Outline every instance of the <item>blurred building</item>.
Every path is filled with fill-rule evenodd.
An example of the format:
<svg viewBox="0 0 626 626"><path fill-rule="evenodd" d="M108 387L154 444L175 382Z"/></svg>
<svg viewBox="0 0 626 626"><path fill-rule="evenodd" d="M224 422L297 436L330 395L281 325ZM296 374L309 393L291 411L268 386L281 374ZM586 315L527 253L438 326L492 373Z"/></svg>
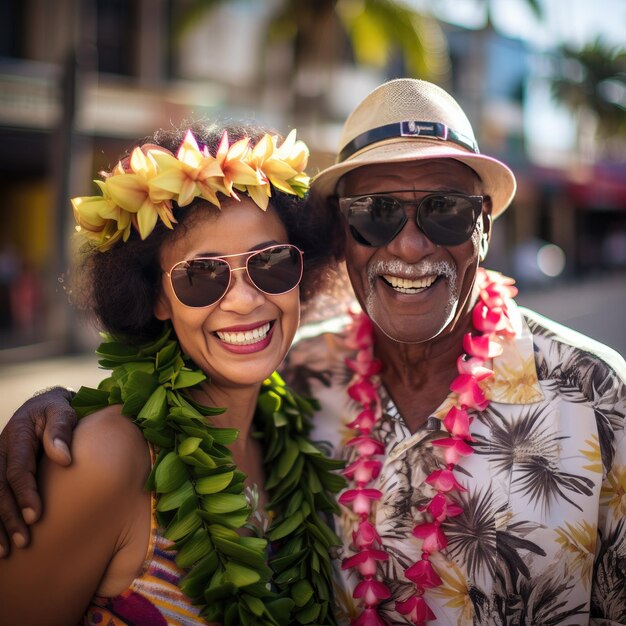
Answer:
<svg viewBox="0 0 626 626"><path fill-rule="evenodd" d="M256 118L283 131L294 125L313 150L312 171L331 162L341 123L353 106L380 81L406 73L399 61L380 71L355 67L341 33L331 36L344 51L343 61L323 75L304 66L293 75L293 51L284 38L270 46L264 44L274 2L233 1L193 18L183 31L176 28L190 0L4 0L0 5L0 189L2 196L0 242L0 362L35 354L39 356L79 349L94 336L78 323L68 303L68 236L73 227L68 197L91 193L93 173L111 166L130 142L160 127L178 125L187 117L225 115L235 118ZM535 262L546 244L555 244L563 253L564 276L626 265L626 169L622 166L575 162L547 165L529 161L526 148L528 124L523 112L529 86L537 79L533 54L522 41L501 36L489 26L476 32L445 24L451 62L450 89L466 109L475 126L482 151L501 157L515 169L520 185L514 209L498 221L489 265L512 272ZM528 273L528 281L545 279L539 274Z"/></svg>
<svg viewBox="0 0 626 626"><path fill-rule="evenodd" d="M168 0L4 0L0 8L0 188L4 200L2 211L3 228L0 237L0 349L34 344L36 352L26 351L26 356L72 350L82 339L69 303L68 242L73 226L68 198L94 191L90 181L96 171L109 168L131 141L188 117L207 115L228 106L228 90L215 81L184 80L184 53L172 54L171 24L176 12L176 2Z"/></svg>
<svg viewBox="0 0 626 626"><path fill-rule="evenodd" d="M536 93L549 91L550 72L545 68L555 60L545 53L531 50L526 42L499 35L490 24L477 32L448 25L447 33L453 70L452 91L462 104L473 122L482 151L503 159L516 173L518 188L513 210L506 212L494 225L495 232L488 260L490 266L515 276L520 284L535 287L550 286L557 277L562 280L575 279L596 273L626 269L626 155L622 152L620 160L609 160L593 135L593 121L578 131L580 136L575 147L571 147L564 135L559 147L559 130L556 126L544 132L557 134L551 142L560 148L551 151L534 152L528 144L538 125L545 123L529 114L529 101ZM621 138L622 150L626 147L626 136Z"/></svg>

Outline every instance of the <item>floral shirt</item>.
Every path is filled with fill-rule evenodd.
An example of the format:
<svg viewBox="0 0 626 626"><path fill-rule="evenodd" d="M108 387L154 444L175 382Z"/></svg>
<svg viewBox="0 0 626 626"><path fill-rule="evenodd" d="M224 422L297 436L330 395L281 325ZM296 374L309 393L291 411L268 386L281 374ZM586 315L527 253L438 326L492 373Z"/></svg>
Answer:
<svg viewBox="0 0 626 626"><path fill-rule="evenodd" d="M459 495L465 512L444 522L442 527L449 541L446 550L430 557L444 584L426 592L426 598L440 625L605 625L626 624L626 363L616 352L536 314L514 306L509 313L517 333L493 363L494 374L486 389L491 402L485 411L473 413L472 433L475 453L460 460L455 473L468 492ZM381 563L384 581L393 593L391 599L381 604L381 614L393 624L407 624L406 618L394 610L395 601L409 598L415 587L402 573L420 557L420 540L411 535L412 527L423 519L419 507L433 498L432 488L423 481L432 471L445 465L441 450L431 443L442 436L441 421L453 399L447 398L422 428L411 434L389 394L382 388L383 416L374 435L386 445L380 476L372 486L385 494L374 508L376 524L389 560ZM343 362L348 353L338 332L311 332L293 348L285 367L290 383L320 400L321 410L316 416L316 439L329 441L337 455L350 460L351 448L343 445L351 433L345 425L354 419L357 408L344 391L352 375ZM351 592L357 581L354 570L343 571L337 587L337 617L346 623L357 614ZM336 522L345 546L349 546L356 519L345 507Z"/></svg>

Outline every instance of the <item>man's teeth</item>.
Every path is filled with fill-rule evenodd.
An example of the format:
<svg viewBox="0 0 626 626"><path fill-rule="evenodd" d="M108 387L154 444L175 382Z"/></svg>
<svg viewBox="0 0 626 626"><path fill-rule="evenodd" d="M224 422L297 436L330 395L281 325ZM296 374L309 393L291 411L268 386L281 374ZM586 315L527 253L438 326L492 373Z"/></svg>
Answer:
<svg viewBox="0 0 626 626"><path fill-rule="evenodd" d="M264 325L249 331L237 332L227 332L217 331L216 333L220 340L226 343L236 345L247 345L256 343L266 338L271 326L269 322Z"/></svg>
<svg viewBox="0 0 626 626"><path fill-rule="evenodd" d="M437 277L435 276L431 276L415 279L403 278L391 275L384 275L383 278L396 290L402 293L415 293L415 292L428 287L434 283Z"/></svg>

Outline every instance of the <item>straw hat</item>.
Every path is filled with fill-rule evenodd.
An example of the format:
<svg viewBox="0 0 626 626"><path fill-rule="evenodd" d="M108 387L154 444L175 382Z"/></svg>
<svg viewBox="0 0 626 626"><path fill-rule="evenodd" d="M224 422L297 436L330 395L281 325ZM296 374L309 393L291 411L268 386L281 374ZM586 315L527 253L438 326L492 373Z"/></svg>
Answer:
<svg viewBox="0 0 626 626"><path fill-rule="evenodd" d="M470 122L457 102L444 90L429 82L416 79L396 79L383 84L370 93L350 115L344 125L340 141L340 150L335 164L320 172L312 181L312 190L324 197L333 195L340 177L358 167L372 164L446 158L452 158L469 166L479 175L484 185L484 193L492 198L493 207L492 216L496 217L508 207L515 193L516 185L514 174L506 165L494 158L480 154Z"/></svg>

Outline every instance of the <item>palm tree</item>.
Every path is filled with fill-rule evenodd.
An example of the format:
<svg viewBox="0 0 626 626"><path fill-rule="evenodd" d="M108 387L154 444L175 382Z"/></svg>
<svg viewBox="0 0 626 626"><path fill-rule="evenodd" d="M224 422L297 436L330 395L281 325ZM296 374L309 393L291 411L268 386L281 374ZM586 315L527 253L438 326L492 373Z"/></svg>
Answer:
<svg viewBox="0 0 626 626"><path fill-rule="evenodd" d="M437 21L414 10L402 2L391 0L281 0L270 15L267 23L263 49L259 51L258 60L257 84L249 87L256 94L268 87L278 91L291 101L291 116L295 123L332 116L326 95L332 86L336 72L349 63L384 69L386 75L393 73L392 65L399 73L423 78L445 84L448 78L449 60L445 37ZM180 36L206 12L226 3L228 0L192 0L180 15L174 35ZM264 61L270 47L279 45L290 48L291 61L282 73Z"/></svg>
<svg viewBox="0 0 626 626"><path fill-rule="evenodd" d="M626 141L626 48L612 47L604 43L600 37L578 50L566 44L559 48L555 74L551 80L552 96L575 114L580 124L591 115L596 126L597 138L605 141L605 148L617 147Z"/></svg>

